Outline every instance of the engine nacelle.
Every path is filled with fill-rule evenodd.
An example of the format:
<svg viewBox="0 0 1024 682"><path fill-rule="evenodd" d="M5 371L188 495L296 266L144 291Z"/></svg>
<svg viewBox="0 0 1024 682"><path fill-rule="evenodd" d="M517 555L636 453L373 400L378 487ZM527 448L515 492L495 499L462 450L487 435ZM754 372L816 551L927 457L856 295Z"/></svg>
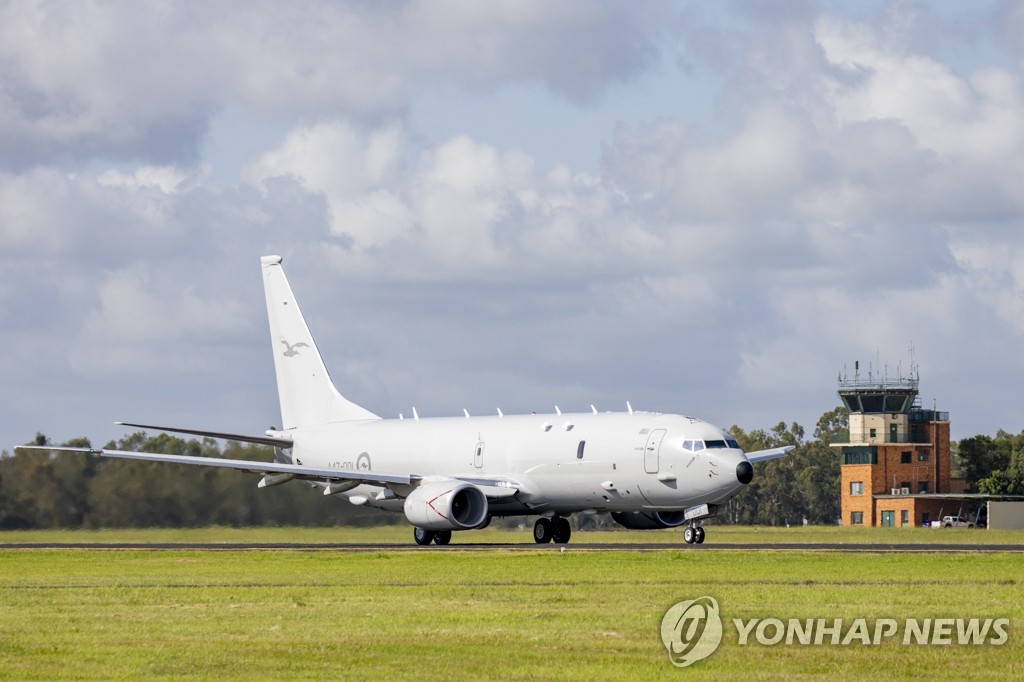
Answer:
<svg viewBox="0 0 1024 682"><path fill-rule="evenodd" d="M614 521L627 528L637 530L662 529L680 526L686 522L684 511L654 511L650 512L613 512L611 515Z"/></svg>
<svg viewBox="0 0 1024 682"><path fill-rule="evenodd" d="M408 520L416 527L432 531L455 530L466 530L476 528L486 521L488 513L488 504L486 496L479 488L471 484L454 480L445 480L421 484L405 499L404 512Z"/></svg>

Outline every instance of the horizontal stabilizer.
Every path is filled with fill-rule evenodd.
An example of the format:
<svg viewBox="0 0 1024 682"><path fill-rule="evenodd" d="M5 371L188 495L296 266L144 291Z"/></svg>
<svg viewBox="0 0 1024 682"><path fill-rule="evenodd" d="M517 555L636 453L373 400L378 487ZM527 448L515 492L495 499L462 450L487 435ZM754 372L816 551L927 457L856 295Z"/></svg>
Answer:
<svg viewBox="0 0 1024 682"><path fill-rule="evenodd" d="M267 445L275 447L288 448L292 446L292 440L282 437L258 436L237 434L194 429L142 424L123 422L115 422L115 424L122 426L175 433L180 433L247 443Z"/></svg>
<svg viewBox="0 0 1024 682"><path fill-rule="evenodd" d="M753 463L763 461L779 458L787 455L789 451L793 450L796 446L790 445L781 447L761 450L745 453L748 460Z"/></svg>
<svg viewBox="0 0 1024 682"><path fill-rule="evenodd" d="M176 463L190 465L236 469L261 474L291 474L300 479L324 481L357 481L370 484L390 484L409 485L416 477L409 475L397 475L385 474L368 471L356 471L336 469L320 469L285 463L188 456L101 449L42 446L17 446L15 450L28 450L90 454L113 458Z"/></svg>

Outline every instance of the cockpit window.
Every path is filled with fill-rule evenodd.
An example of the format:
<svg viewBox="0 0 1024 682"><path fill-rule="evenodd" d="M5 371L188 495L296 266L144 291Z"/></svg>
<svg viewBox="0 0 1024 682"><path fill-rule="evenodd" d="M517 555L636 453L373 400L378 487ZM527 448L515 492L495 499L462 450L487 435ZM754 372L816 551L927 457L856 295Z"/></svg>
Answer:
<svg viewBox="0 0 1024 682"><path fill-rule="evenodd" d="M685 450L689 451L693 451L693 441L691 440L685 440L682 444L682 448Z"/></svg>
<svg viewBox="0 0 1024 682"><path fill-rule="evenodd" d="M727 446L725 440L708 440L704 442L708 449L725 449Z"/></svg>
<svg viewBox="0 0 1024 682"><path fill-rule="evenodd" d="M699 452L705 449L705 446L703 441L697 440L695 442L694 440L694 445L693 449L695 452Z"/></svg>
<svg viewBox="0 0 1024 682"><path fill-rule="evenodd" d="M737 441L736 441L732 439L727 439L726 441L727 443L729 448L736 449L740 449L739 445L738 445Z"/></svg>

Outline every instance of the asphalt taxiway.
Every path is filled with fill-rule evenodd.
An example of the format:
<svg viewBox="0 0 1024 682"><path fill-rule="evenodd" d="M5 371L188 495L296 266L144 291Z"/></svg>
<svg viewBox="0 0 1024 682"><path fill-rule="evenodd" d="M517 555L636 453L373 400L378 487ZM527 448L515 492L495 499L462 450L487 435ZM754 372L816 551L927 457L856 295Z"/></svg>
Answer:
<svg viewBox="0 0 1024 682"><path fill-rule="evenodd" d="M440 546L435 545L421 546L410 543L339 543L335 544L273 543L22 543L0 544L0 550L175 551L235 551L366 552L471 552L500 551L524 552L553 551L618 552L723 551L890 553L916 552L921 553L997 553L1001 552L1024 553L1024 544L846 544L824 543L733 543L690 545L681 542L677 544L665 543L572 543L565 545L525 543L456 543Z"/></svg>

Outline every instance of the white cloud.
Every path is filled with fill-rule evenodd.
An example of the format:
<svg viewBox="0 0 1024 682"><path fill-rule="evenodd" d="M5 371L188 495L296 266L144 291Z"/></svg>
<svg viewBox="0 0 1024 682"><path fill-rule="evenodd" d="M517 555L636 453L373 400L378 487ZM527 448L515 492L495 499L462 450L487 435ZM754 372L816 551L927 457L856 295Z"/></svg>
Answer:
<svg viewBox="0 0 1024 682"><path fill-rule="evenodd" d="M920 148L952 157L1004 159L1020 149L1024 136L1024 100L1021 96L1021 75L996 66L982 69L964 79L948 66L926 56L905 53L901 46L884 43L878 32L866 26L831 18L823 18L817 24L815 34L829 62L845 71L843 77L826 79L839 125L878 120L897 120L910 131Z"/></svg>
<svg viewBox="0 0 1024 682"><path fill-rule="evenodd" d="M224 334L245 325L245 316L241 314L237 302L211 300L198 296L187 282L173 281L161 291L153 293L150 275L137 268L110 274L98 289L100 307L89 316L85 328L89 335L126 342L150 341L156 339L180 339L202 335Z"/></svg>
<svg viewBox="0 0 1024 682"><path fill-rule="evenodd" d="M366 133L344 121L303 126L290 133L279 148L261 155L243 170L243 178L267 192L267 180L284 176L294 178L309 191L322 194L331 209L331 228L334 233L348 235L360 248L387 244L411 226L411 218L407 208L393 190L401 166L402 132L396 124Z"/></svg>
<svg viewBox="0 0 1024 682"><path fill-rule="evenodd" d="M461 135L425 148L408 165L401 163L399 146L393 142L406 136L393 126L362 133L343 121L299 128L280 147L261 156L244 172L248 181L271 193L273 177L291 176L311 193L325 198L331 212L331 231L352 241L336 253L344 269L373 269L381 260L401 263L401 276L436 278L505 277L511 272L542 272L561 267L577 273L582 267L619 261L615 268L632 272L640 262L660 259L662 243L626 210L619 215L619 201L611 191L586 175L572 176L566 168L540 169L529 155L518 149L501 150Z"/></svg>
<svg viewBox="0 0 1024 682"><path fill-rule="evenodd" d="M539 0L475 4L414 1L404 3L316 2L293 6L264 0L259 2L185 3L7 3L0 7L0 145L4 164L15 169L70 158L140 159L158 163L195 161L211 115L236 101L268 118L321 118L341 115L366 121L402 113L417 87L434 82L485 90L507 82L538 82L571 99L593 99L611 83L629 78L656 55L650 32L660 10L625 11L613 3L577 0L553 6Z"/></svg>
<svg viewBox="0 0 1024 682"><path fill-rule="evenodd" d="M190 179L191 173L178 167L170 166L143 166L128 173L115 169L109 169L97 175L96 182L102 186L130 188L154 187L159 189L167 195L176 192L183 183Z"/></svg>

